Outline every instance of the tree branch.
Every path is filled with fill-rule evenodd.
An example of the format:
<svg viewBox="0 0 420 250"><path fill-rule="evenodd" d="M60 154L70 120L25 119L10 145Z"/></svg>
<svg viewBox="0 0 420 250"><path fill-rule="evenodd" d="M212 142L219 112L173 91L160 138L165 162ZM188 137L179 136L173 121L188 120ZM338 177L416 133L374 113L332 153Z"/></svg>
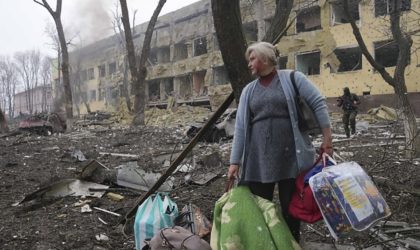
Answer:
<svg viewBox="0 0 420 250"><path fill-rule="evenodd" d="M343 0L344 10L345 13L349 21L353 31L353 33L356 39L363 54L371 65L373 67L379 72L385 81L389 84L394 87L395 85L395 81L382 65L376 62L376 61L373 57L368 50L358 27L356 24L354 19L350 13L348 4L348 0Z"/></svg>

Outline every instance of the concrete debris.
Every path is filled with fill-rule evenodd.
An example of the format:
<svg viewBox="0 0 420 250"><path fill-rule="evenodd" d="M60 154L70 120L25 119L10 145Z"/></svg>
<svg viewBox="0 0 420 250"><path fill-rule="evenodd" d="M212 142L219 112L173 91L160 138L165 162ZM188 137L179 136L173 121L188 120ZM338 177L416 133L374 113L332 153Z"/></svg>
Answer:
<svg viewBox="0 0 420 250"><path fill-rule="evenodd" d="M195 168L195 166L190 164L182 164L181 166L180 164L174 172L175 173L177 172L188 173L194 170Z"/></svg>
<svg viewBox="0 0 420 250"><path fill-rule="evenodd" d="M103 212L113 215L117 217L119 217L122 215L114 212L108 211L108 210L97 207L93 207L93 209Z"/></svg>
<svg viewBox="0 0 420 250"><path fill-rule="evenodd" d="M420 250L420 240L409 237L414 233L420 231L419 225L415 224L411 225L405 222L391 221L384 221L379 223L375 227L370 229L371 235L372 237L377 238L380 243L377 243L377 245L382 245L388 248L397 249L413 249Z"/></svg>
<svg viewBox="0 0 420 250"><path fill-rule="evenodd" d="M109 191L106 195L108 198L114 201L120 201L124 199L124 195L123 197L122 195L110 192Z"/></svg>
<svg viewBox="0 0 420 250"><path fill-rule="evenodd" d="M89 197L94 197L98 198L102 197L105 191L90 191L90 188L99 188L104 189L108 188L108 186L100 184L84 181L76 179L64 179L41 188L34 192L26 196L23 200L18 203L20 204L32 200L41 198L52 197L78 196Z"/></svg>
<svg viewBox="0 0 420 250"><path fill-rule="evenodd" d="M373 108L369 110L368 111L367 113L377 119L394 121L397 120L397 113L395 110L395 109L381 105L381 106L377 108Z"/></svg>
<svg viewBox="0 0 420 250"><path fill-rule="evenodd" d="M172 127L185 126L192 123L201 122L206 121L212 112L207 108L202 107L198 106L190 106L184 105L171 109L171 110L155 108L149 108L145 113L146 118L145 118L147 125L166 127Z"/></svg>
<svg viewBox="0 0 420 250"><path fill-rule="evenodd" d="M148 191L157 181L161 177L160 173L147 172L139 167L136 162L129 162L125 165L121 165L117 167L117 184L121 186L132 188L138 190L144 191ZM157 191L166 192L171 191L173 186L173 181L169 178Z"/></svg>
<svg viewBox="0 0 420 250"><path fill-rule="evenodd" d="M81 179L85 180L89 180L97 183L101 183L110 178L107 178L111 175L109 172L110 169L105 166L99 162L95 160L91 160L87 165L83 167L80 177Z"/></svg>
<svg viewBox="0 0 420 250"><path fill-rule="evenodd" d="M99 234L95 236L96 240L99 241L109 241L109 237L104 234Z"/></svg>
<svg viewBox="0 0 420 250"><path fill-rule="evenodd" d="M92 209L91 209L89 204L85 204L85 205L81 207L81 213L91 213L92 211Z"/></svg>
<svg viewBox="0 0 420 250"><path fill-rule="evenodd" d="M357 121L356 126L356 131L366 132L368 130L369 126L369 122L367 121Z"/></svg>

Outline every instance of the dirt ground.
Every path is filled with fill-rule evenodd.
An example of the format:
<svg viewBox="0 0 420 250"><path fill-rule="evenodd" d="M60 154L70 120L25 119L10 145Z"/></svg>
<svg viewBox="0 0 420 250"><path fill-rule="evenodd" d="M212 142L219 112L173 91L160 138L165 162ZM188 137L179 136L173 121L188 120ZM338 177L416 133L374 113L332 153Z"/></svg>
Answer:
<svg viewBox="0 0 420 250"><path fill-rule="evenodd" d="M76 202L90 200L90 207L99 207L123 215L131 208L139 195L129 190L119 189L113 192L124 196L123 201L114 201L105 196L98 198L68 196L61 198L38 198L16 206L15 204L40 187L65 178L78 178L84 166L91 160L96 160L111 169L134 160L144 169L163 172L165 167L160 156L182 151L190 139L185 136L186 127L163 128L154 126L134 128L118 124L107 125L76 126L74 132L64 134L43 136L24 133L12 136L0 138L0 249L133 249L135 244L133 234L124 235L118 223L120 218L97 210L87 213L81 213L81 206L74 206ZM334 147L336 152L346 160L353 160L359 163L372 177L391 208L392 214L389 221L404 222L411 226L420 224L420 170L419 159L406 159L401 150L404 144L400 124L383 121L371 123L369 129L351 139L344 139L340 122L334 122ZM172 199L177 203L179 208L190 202L200 207L211 221L214 203L223 193L231 140L218 143L210 143L200 142L193 150L192 155L184 163L194 164L197 168L189 174L178 172L174 174L174 189L171 193ZM302 225L302 241L332 243L333 241L322 221L313 225ZM338 242L360 248L377 245L378 238L366 232L353 234ZM197 185L186 180L199 173L216 173L217 177L204 185ZM67 155L75 149L80 149L88 160L83 162L76 162ZM401 232L398 237L405 236L420 240L420 231L414 229ZM138 155L137 158L114 156L100 152ZM109 240L97 240L96 235L105 234ZM215 164L214 159L207 156L215 153L220 164ZM111 182L104 182L112 188L122 188ZM393 249L392 244L383 247ZM129 232L133 225L128 225ZM390 238L396 236L388 234Z"/></svg>

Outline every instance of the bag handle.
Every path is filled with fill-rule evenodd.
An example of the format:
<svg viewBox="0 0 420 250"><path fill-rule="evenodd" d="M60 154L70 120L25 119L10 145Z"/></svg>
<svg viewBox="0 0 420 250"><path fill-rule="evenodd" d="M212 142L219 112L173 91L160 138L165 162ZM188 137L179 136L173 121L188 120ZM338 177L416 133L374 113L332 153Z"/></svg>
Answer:
<svg viewBox="0 0 420 250"><path fill-rule="evenodd" d="M233 177L232 179L228 179L225 185L225 193L232 189L234 185L235 181L235 180Z"/></svg>
<svg viewBox="0 0 420 250"><path fill-rule="evenodd" d="M295 76L295 71L291 71L290 73L290 77L294 90L296 94L297 99L300 95L299 91L296 85Z"/></svg>

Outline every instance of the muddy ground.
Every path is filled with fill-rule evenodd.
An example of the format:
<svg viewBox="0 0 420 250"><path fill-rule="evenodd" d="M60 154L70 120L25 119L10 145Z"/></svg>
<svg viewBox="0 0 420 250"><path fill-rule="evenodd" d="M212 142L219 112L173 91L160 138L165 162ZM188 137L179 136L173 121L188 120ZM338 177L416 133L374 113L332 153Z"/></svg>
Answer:
<svg viewBox="0 0 420 250"><path fill-rule="evenodd" d="M74 132L65 134L42 136L25 133L0 138L0 249L133 249L135 244L133 234L123 235L118 222L120 218L97 210L87 213L81 213L81 206L74 206L76 202L90 200L90 207L99 207L123 215L132 207L139 194L124 188L112 192L124 195L123 201L114 201L104 196L100 198L79 197L49 198L40 198L15 206L14 204L44 185L67 178L78 178L84 166L92 159L96 160L111 169L134 160L144 169L163 172L165 168L163 158L185 148L190 139L184 135L187 127L164 128L153 126L134 128L114 123L109 125L76 126ZM404 141L399 122L371 121L369 129L351 139L344 139L340 122L334 122L335 131L334 144L335 151L347 160L357 161L373 178L392 210L390 221L405 222L411 227L420 224L420 170L419 159L407 159L402 152ZM174 174L174 189L170 194L180 208L190 202L200 207L211 221L214 203L222 195L224 188L231 141L227 140L219 143L200 142L193 150L192 155L184 163L194 164L197 168L192 172L190 177L202 173L216 173L217 177L204 185L199 185L186 181L186 173L178 172ZM333 242L323 222L312 225L302 225L302 241L331 243ZM378 238L367 231L341 239L337 244L352 245L359 248L378 245ZM88 160L83 162L76 162L67 155L75 149L80 149ZM409 237L420 240L420 230L404 230L398 237ZM138 155L138 158L111 156L100 152ZM97 240L95 236L101 234L107 235L108 240ZM388 242L383 248L398 248ZM121 188L112 183L105 181L111 188ZM396 234L387 234L392 239ZM133 227L129 224L128 231Z"/></svg>

